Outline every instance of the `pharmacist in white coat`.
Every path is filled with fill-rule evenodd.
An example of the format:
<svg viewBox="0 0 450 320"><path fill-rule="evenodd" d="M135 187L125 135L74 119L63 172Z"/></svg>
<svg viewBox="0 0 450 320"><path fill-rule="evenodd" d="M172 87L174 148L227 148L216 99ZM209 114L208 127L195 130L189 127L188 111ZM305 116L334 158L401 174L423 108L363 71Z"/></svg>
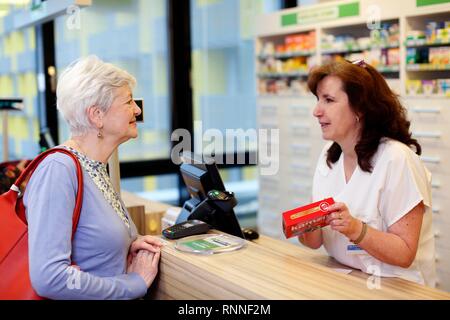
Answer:
<svg viewBox="0 0 450 320"><path fill-rule="evenodd" d="M346 61L336 62L313 69L308 80L309 89L317 98L317 104L313 112L321 127L323 139L329 140L319 158L313 181L313 202L332 196L336 203L327 209L331 212L327 219L329 226L305 234L299 237L300 242L311 248L318 248L323 245L329 254L341 263L368 273L388 277L398 277L434 287L435 283L434 239L432 229L431 190L431 175L420 160L421 146L411 136L405 110L382 76L371 66L361 60L353 63Z"/></svg>

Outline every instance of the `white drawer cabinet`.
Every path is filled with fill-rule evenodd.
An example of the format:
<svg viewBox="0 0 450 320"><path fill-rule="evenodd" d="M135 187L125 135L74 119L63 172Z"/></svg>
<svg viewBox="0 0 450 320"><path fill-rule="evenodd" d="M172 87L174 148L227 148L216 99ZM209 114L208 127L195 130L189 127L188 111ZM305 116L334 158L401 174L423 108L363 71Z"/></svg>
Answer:
<svg viewBox="0 0 450 320"><path fill-rule="evenodd" d="M408 98L403 100L408 109L408 115L411 122L411 127L414 137L417 138L422 147L422 159L432 174L433 221L433 226L435 237L437 261L436 263L439 282L438 288L450 291L450 212L445 208L449 208L450 202L450 99L446 98L434 98L430 99L418 98Z"/></svg>
<svg viewBox="0 0 450 320"><path fill-rule="evenodd" d="M450 293L450 273L447 268L440 268L442 269L437 269L437 279L436 288L445 291L449 291Z"/></svg>
<svg viewBox="0 0 450 320"><path fill-rule="evenodd" d="M321 131L311 112L316 103L314 97L297 98L289 97L280 97L276 98L259 98L258 103L258 128L278 128L280 135L279 141L270 143L278 143L279 151L279 172L273 176L260 176L259 204L260 208L258 215L258 228L262 233L282 239L285 239L282 229L281 220L282 212L311 202L311 185L317 160L321 147L324 143L317 133Z"/></svg>
<svg viewBox="0 0 450 320"><path fill-rule="evenodd" d="M439 223L435 223L435 221L433 221L433 226L435 239L436 247L445 248L449 250L450 250L450 233L448 227L448 222L446 223L443 222ZM449 270L450 272L450 267Z"/></svg>

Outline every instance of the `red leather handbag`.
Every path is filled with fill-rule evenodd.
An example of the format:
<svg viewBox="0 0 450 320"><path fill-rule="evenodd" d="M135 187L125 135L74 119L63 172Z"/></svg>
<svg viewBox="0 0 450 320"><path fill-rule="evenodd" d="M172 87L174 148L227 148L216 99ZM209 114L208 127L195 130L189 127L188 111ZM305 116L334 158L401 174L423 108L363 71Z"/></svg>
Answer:
<svg viewBox="0 0 450 320"><path fill-rule="evenodd" d="M38 156L28 165L8 191L0 196L0 300L39 300L44 298L37 295L31 284L29 273L28 246L28 228L23 201L19 187L31 175L42 160L47 156L58 151L72 157L76 165L78 184L76 202L73 214L72 241L76 230L81 210L83 193L83 177L82 170L77 158L70 151L60 148L56 148L45 151Z"/></svg>

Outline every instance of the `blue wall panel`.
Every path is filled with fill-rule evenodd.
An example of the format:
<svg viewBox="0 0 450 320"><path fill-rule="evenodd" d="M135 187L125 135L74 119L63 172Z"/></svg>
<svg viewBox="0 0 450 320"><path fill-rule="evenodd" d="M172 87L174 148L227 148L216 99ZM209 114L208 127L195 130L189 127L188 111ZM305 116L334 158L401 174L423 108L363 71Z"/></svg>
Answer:
<svg viewBox="0 0 450 320"><path fill-rule="evenodd" d="M10 58L4 57L0 57L0 75L7 74L9 74L11 71L11 62Z"/></svg>
<svg viewBox="0 0 450 320"><path fill-rule="evenodd" d="M39 145L38 141L30 140L26 140L28 141L23 141L21 144L23 156L22 158L28 159L32 159L38 155L40 150L39 149Z"/></svg>
<svg viewBox="0 0 450 320"><path fill-rule="evenodd" d="M35 71L36 67L36 59L35 52L29 51L25 51L25 52L18 54L17 65L17 72L22 73L33 71Z"/></svg>
<svg viewBox="0 0 450 320"><path fill-rule="evenodd" d="M193 23L192 36L193 49L229 47L236 46L240 40L240 25L239 21L240 13L240 7L239 0L224 0L217 3L203 6L198 6L196 1L193 2L191 8L191 14Z"/></svg>

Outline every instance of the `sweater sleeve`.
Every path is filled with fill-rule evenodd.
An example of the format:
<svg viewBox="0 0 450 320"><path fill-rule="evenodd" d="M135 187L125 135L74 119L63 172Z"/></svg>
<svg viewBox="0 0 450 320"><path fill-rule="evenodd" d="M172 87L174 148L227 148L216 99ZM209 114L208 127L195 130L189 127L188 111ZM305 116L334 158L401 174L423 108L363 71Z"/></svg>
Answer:
<svg viewBox="0 0 450 320"><path fill-rule="evenodd" d="M29 265L30 277L33 287L40 296L52 299L135 299L145 295L147 287L142 277L135 273L118 275L113 277L99 277L71 266L71 258L72 244L71 240L72 224L72 219L77 187L76 171L71 159L60 154L59 158L50 156L45 159L38 167L27 185L24 199L29 229Z"/></svg>

